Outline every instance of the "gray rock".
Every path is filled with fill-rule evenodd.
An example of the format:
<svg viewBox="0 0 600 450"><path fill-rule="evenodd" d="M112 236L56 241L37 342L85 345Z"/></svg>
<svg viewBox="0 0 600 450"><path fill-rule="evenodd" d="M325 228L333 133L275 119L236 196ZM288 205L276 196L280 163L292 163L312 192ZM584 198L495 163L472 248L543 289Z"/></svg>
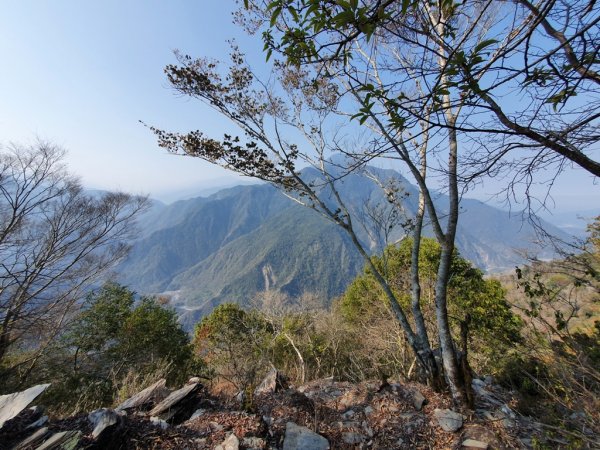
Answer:
<svg viewBox="0 0 600 450"><path fill-rule="evenodd" d="M370 416L374 411L372 407L370 406L368 406L364 408L364 412L365 416Z"/></svg>
<svg viewBox="0 0 600 450"><path fill-rule="evenodd" d="M166 430L169 426L169 425L166 421L154 416L152 417L150 417L150 422L164 430Z"/></svg>
<svg viewBox="0 0 600 450"><path fill-rule="evenodd" d="M345 420L352 419L355 414L355 411L351 409L342 414L342 418Z"/></svg>
<svg viewBox="0 0 600 450"><path fill-rule="evenodd" d="M481 449L485 450L489 448L489 444L484 442L472 439L468 439L464 441L463 440L462 447L464 448L473 450L476 449Z"/></svg>
<svg viewBox="0 0 600 450"><path fill-rule="evenodd" d="M365 436L362 435L358 433L352 432L346 432L342 433L342 439L346 444L353 445L359 444L365 441L366 440Z"/></svg>
<svg viewBox="0 0 600 450"><path fill-rule="evenodd" d="M440 427L445 431L451 432L455 432L461 428L463 424L463 419L462 415L456 412L452 411L448 409L434 409L434 415L437 420Z"/></svg>
<svg viewBox="0 0 600 450"><path fill-rule="evenodd" d="M44 439L49 433L48 427L44 427L39 429L34 433L16 445L12 450L21 450L29 448L35 448L42 443Z"/></svg>
<svg viewBox="0 0 600 450"><path fill-rule="evenodd" d="M503 420L502 418L502 423L505 428L512 428L516 426L516 422L512 419L508 418L504 418Z"/></svg>
<svg viewBox="0 0 600 450"><path fill-rule="evenodd" d="M473 378L472 383L473 387L477 387L484 388L486 385L485 381L482 380L478 378Z"/></svg>
<svg viewBox="0 0 600 450"><path fill-rule="evenodd" d="M115 410L118 411L134 408L148 404L153 401L155 402L163 400L168 394L166 387L166 379L162 379L126 400L118 406Z"/></svg>
<svg viewBox="0 0 600 450"><path fill-rule="evenodd" d="M15 417L33 401L37 397L48 388L51 384L40 384L32 387L24 391L14 393L0 396L0 428L2 428L5 422Z"/></svg>
<svg viewBox="0 0 600 450"><path fill-rule="evenodd" d="M52 436L35 450L52 450L56 449L65 450L73 450L77 448L82 435L81 431L63 431L65 432L56 433Z"/></svg>
<svg viewBox="0 0 600 450"><path fill-rule="evenodd" d="M120 415L113 410L106 408L102 408L92 412L88 414L88 419L91 423L94 428L92 434L93 439L98 439L100 435L104 432L116 426L120 423L121 419Z"/></svg>
<svg viewBox="0 0 600 450"><path fill-rule="evenodd" d="M208 423L210 424L209 425L213 431L217 431L215 432L221 431L225 428L224 427L218 423L213 421L212 421Z"/></svg>
<svg viewBox="0 0 600 450"><path fill-rule="evenodd" d="M192 415L189 420L193 420L205 414L206 410L201 408L199 409L197 409Z"/></svg>
<svg viewBox="0 0 600 450"><path fill-rule="evenodd" d="M32 428L36 428L40 427L44 425L48 422L49 417L47 416L43 416L38 419L30 424L26 427L27 429Z"/></svg>
<svg viewBox="0 0 600 450"><path fill-rule="evenodd" d="M246 400L246 393L243 391L241 391L237 393L236 397L235 397L238 404L243 406L243 405Z"/></svg>
<svg viewBox="0 0 600 450"><path fill-rule="evenodd" d="M508 417L513 419L516 418L516 415L514 411L509 407L505 404L501 407L501 412L505 414Z"/></svg>
<svg viewBox="0 0 600 450"><path fill-rule="evenodd" d="M329 443L324 437L303 426L299 426L291 421L286 424L286 429L283 446L283 450L327 450L330 448Z"/></svg>
<svg viewBox="0 0 600 450"><path fill-rule="evenodd" d="M274 393L282 389L287 388L287 383L284 378L277 369L272 369L265 377L256 389L255 388L254 395L256 396L269 394Z"/></svg>
<svg viewBox="0 0 600 450"><path fill-rule="evenodd" d="M425 403L426 403L426 399L422 394L421 392L415 389L413 393L413 404L414 408L418 411L420 411Z"/></svg>
<svg viewBox="0 0 600 450"><path fill-rule="evenodd" d="M162 401L152 409L149 413L150 416L164 416L163 419L168 420L176 414L178 404L191 395L199 388L199 383L192 383L186 385L182 388L171 393Z"/></svg>
<svg viewBox="0 0 600 450"><path fill-rule="evenodd" d="M244 448L248 450L261 450L266 447L266 443L264 439L257 437L247 437L243 439L242 443Z"/></svg>
<svg viewBox="0 0 600 450"><path fill-rule="evenodd" d="M232 433L219 445L215 447L215 450L239 450L239 441L236 435Z"/></svg>
<svg viewBox="0 0 600 450"><path fill-rule="evenodd" d="M493 421L497 420L497 418L495 414L491 411L487 410L479 410L479 412L483 418L487 419L485 420Z"/></svg>

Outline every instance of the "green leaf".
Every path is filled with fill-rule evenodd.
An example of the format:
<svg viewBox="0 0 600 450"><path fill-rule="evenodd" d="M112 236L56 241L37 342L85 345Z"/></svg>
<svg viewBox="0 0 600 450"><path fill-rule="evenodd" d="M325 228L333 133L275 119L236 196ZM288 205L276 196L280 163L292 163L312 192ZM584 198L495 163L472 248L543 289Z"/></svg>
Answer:
<svg viewBox="0 0 600 450"><path fill-rule="evenodd" d="M293 6L289 6L288 9L288 10L292 16L295 22L299 23L299 18L298 14L296 10Z"/></svg>
<svg viewBox="0 0 600 450"><path fill-rule="evenodd" d="M276 0L272 2L267 6L266 10L269 11L274 8L281 4L281 0Z"/></svg>
<svg viewBox="0 0 600 450"><path fill-rule="evenodd" d="M478 53L482 51L484 49L498 42L498 40L494 39L488 39L482 41L474 47L473 51L474 53Z"/></svg>
<svg viewBox="0 0 600 450"><path fill-rule="evenodd" d="M271 16L270 25L270 27L273 27L275 24L278 18L281 13L281 7L277 7L273 12Z"/></svg>
<svg viewBox="0 0 600 450"><path fill-rule="evenodd" d="M352 11L348 10L344 10L333 17L333 20L338 27L342 27L342 26L346 25L354 20L354 15Z"/></svg>

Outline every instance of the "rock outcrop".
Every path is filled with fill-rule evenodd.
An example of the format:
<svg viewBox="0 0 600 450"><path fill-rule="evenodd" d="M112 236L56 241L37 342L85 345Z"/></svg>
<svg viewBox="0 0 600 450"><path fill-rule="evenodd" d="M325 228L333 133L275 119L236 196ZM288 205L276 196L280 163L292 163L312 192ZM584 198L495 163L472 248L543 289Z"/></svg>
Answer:
<svg viewBox="0 0 600 450"><path fill-rule="evenodd" d="M24 391L0 396L0 430L7 421L15 417L28 406L34 400L50 386L50 384L40 384L32 387Z"/></svg>
<svg viewBox="0 0 600 450"><path fill-rule="evenodd" d="M476 381L476 410L467 417L451 410L451 399L424 386L413 384L369 382L358 383L340 382L333 379L316 380L294 389L283 384L279 374L273 370L264 380L253 399L253 411L242 411L235 400L216 397L195 378L179 389L168 392L162 379L112 409L102 408L89 413L63 419L47 418L41 408L26 408L41 391L42 387L3 397L5 406L15 400L17 405L3 411L5 425L0 431L0 449L106 449L157 449L264 450L389 449L450 448L470 450L484 449L527 448L533 442L526 439L537 430L509 408L502 392L491 385Z"/></svg>

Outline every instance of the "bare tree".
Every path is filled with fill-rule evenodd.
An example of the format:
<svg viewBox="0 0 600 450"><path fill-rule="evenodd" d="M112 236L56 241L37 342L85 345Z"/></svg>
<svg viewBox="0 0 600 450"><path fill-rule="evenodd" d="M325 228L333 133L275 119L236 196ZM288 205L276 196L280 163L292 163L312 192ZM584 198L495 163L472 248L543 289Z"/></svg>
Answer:
<svg viewBox="0 0 600 450"><path fill-rule="evenodd" d="M213 163L269 182L280 188L291 199L316 211L345 230L386 294L393 312L418 360L426 379L433 385L439 387L444 383L423 325L414 329L409 316L396 297L384 275L373 264L369 252L359 237L356 212L348 207L341 188L352 173L362 171L365 163L381 150L381 143L376 140L367 143L370 149L362 161L358 151L350 152L342 141L343 127L337 125L339 95L338 86L324 79L312 84L306 81L307 74L283 65L277 66L278 88L266 85L256 78L245 62L242 54L234 47L231 66L226 76L222 76L215 62L178 55L180 65L167 66L166 71L170 81L177 91L204 101L225 117L239 126L246 139L225 135L221 141L205 136L200 130L185 134L173 133L150 127L157 136L160 145L173 152L202 158ZM450 233L445 250L445 256L452 254L454 234ZM450 223L455 231L458 204L457 197L452 203L455 213ZM350 156L344 162L330 156L340 151ZM413 308L422 319L419 302L414 302ZM440 317L447 322L447 313L443 303ZM447 345L454 356L454 348L450 339ZM450 326L446 324L445 337L450 333ZM440 294L445 299L445 289L439 289ZM433 205L432 195L425 200ZM458 363L455 355L454 359L456 368ZM449 265L442 265L446 271Z"/></svg>
<svg viewBox="0 0 600 450"><path fill-rule="evenodd" d="M536 172L552 172L545 182L551 187L555 177L569 164L577 165L598 177L600 166L593 153L598 141L598 35L600 17L594 1L469 1L465 2L412 0L397 2L388 0L308 1L297 0L255 1L246 0L238 19L251 32L262 30L268 56L279 54L296 70L309 71L311 82L323 84L323 78L337 85L339 95L356 100L358 106L346 115L357 119L373 132L378 143L352 156L362 161L383 157L396 157L408 168L420 190L422 207L442 248L442 254L436 290L437 318L446 375L456 402L464 404L465 393L448 324L446 308L448 266L453 250L461 194L482 176L508 176L504 192L510 200L522 186L529 206ZM418 258L421 219L415 219L413 267L413 305L419 303ZM445 189L449 196L449 205L445 210L437 208L433 201L433 186ZM426 333L418 332L422 324L418 308L412 308L418 336L422 336L424 355L429 354ZM586 94L585 102L575 97Z"/></svg>
<svg viewBox="0 0 600 450"><path fill-rule="evenodd" d="M0 362L4 363L10 349L20 349L26 357L18 360L18 365L29 372L51 341L60 333L83 292L92 285L126 254L133 231L135 217L146 205L146 199L121 193L108 193L92 195L85 192L77 179L68 174L63 163L64 151L51 144L39 142L31 146L11 146L0 153Z"/></svg>

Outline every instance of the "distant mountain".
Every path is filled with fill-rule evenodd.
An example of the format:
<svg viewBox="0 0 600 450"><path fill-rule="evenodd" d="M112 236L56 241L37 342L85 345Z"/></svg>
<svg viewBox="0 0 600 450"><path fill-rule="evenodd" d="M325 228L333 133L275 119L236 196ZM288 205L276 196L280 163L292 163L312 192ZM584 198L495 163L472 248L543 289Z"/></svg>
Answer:
<svg viewBox="0 0 600 450"><path fill-rule="evenodd" d="M140 220L141 236L134 244L131 253L119 268L120 280L140 293L154 294L168 292L188 325L209 312L217 305L226 301L247 303L261 290L279 290L295 296L310 291L327 301L342 293L351 280L362 270L364 262L343 230L317 213L294 202L269 184L239 186L220 191L208 197L200 197L167 205L157 202ZM462 255L486 271L498 271L513 267L523 261L515 250L535 251L535 233L531 226L516 216L474 200L463 199L457 235L457 246ZM339 181L338 188L348 207L359 217L366 204L386 204L386 198L380 187L363 174L352 174ZM403 205L408 215L414 215L418 198L417 189L395 171L369 168L369 172L385 183L392 181L405 193ZM381 252L380 244L357 224L359 238L372 253ZM436 201L443 217L448 198L438 194ZM399 228L390 235L390 242L404 238L405 231ZM548 230L565 238L566 234L546 223ZM304 174L306 179L316 178L318 173L307 170ZM328 195L325 189L320 195L327 200ZM426 226L425 233L432 234Z"/></svg>
<svg viewBox="0 0 600 450"><path fill-rule="evenodd" d="M185 200L200 197L206 197L222 190L242 185L250 185L259 183L257 180L246 177L238 176L230 176L219 181L211 180L205 181L196 185L174 190L160 191L162 192L157 193L157 198L166 203L171 203L175 201Z"/></svg>
<svg viewBox="0 0 600 450"><path fill-rule="evenodd" d="M596 209L589 209L581 211L569 211L545 213L540 216L554 225L569 234L582 238L586 237L587 231L586 232L587 226L594 218L600 214L600 203Z"/></svg>

